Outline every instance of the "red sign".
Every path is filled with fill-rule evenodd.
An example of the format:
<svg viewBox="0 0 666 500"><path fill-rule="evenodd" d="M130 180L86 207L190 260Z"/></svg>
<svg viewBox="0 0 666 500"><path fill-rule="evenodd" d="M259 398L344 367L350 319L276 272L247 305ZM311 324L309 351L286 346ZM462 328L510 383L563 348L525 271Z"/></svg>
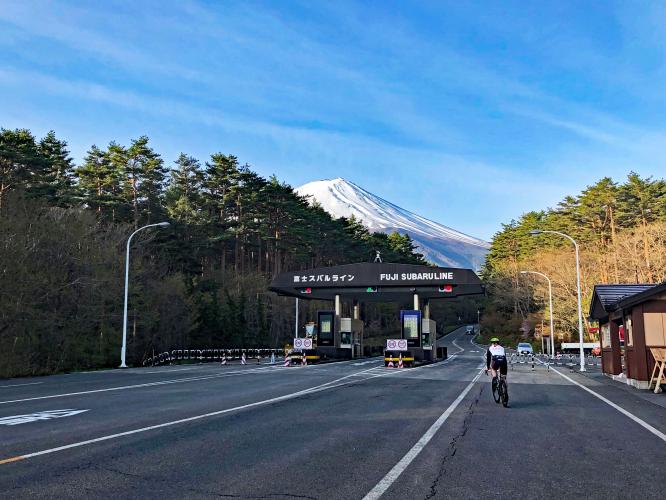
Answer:
<svg viewBox="0 0 666 500"><path fill-rule="evenodd" d="M599 328L597 327L589 327L588 330L589 333L597 333L599 332Z"/></svg>
<svg viewBox="0 0 666 500"><path fill-rule="evenodd" d="M624 325L620 325L619 328L619 338L620 342L624 342L625 340L625 330Z"/></svg>

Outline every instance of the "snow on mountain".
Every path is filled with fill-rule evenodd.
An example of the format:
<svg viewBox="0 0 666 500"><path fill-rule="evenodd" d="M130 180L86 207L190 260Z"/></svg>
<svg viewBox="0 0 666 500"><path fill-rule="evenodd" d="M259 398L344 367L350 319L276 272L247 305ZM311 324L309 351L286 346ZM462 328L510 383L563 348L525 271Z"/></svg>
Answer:
<svg viewBox="0 0 666 500"><path fill-rule="evenodd" d="M329 180L321 180L308 183L294 190L300 195L308 197L311 202L317 202L335 218L353 216L370 230L376 232L409 234L427 260L439 266L468 268L479 270L489 249L488 243L427 219L397 206L369 192L357 185L342 178Z"/></svg>

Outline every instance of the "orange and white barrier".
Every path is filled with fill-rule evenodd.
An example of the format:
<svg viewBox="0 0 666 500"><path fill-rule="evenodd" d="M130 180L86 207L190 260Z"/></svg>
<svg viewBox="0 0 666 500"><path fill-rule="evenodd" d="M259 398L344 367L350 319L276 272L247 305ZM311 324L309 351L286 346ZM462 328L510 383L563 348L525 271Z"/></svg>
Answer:
<svg viewBox="0 0 666 500"><path fill-rule="evenodd" d="M392 354L389 357L389 362L387 366L388 368L392 368L396 367L394 365Z"/></svg>
<svg viewBox="0 0 666 500"><path fill-rule="evenodd" d="M245 365L247 364L246 359L245 352L242 352L241 359L241 365Z"/></svg>
<svg viewBox="0 0 666 500"><path fill-rule="evenodd" d="M284 365L285 367L289 367L290 365L290 355L285 355L284 361Z"/></svg>
<svg viewBox="0 0 666 500"><path fill-rule="evenodd" d="M302 352L302 366L307 366L307 358L305 352Z"/></svg>
<svg viewBox="0 0 666 500"><path fill-rule="evenodd" d="M402 368L404 367L403 364L402 354L399 355L398 368Z"/></svg>
<svg viewBox="0 0 666 500"><path fill-rule="evenodd" d="M223 366L227 364L227 361L226 354L223 354L222 357L221 361L221 365L223 365Z"/></svg>

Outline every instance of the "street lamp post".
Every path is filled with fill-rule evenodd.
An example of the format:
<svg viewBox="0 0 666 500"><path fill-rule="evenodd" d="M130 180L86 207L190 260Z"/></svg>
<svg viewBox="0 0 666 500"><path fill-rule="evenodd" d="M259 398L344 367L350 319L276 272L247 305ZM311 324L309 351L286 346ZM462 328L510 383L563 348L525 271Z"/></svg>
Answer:
<svg viewBox="0 0 666 500"><path fill-rule="evenodd" d="M548 276L542 273L534 271L520 271L521 274L535 274L540 276L546 279L548 283L549 297L550 324L550 329L551 357L555 356L554 355L554 328L553 313L552 290L552 286L551 281Z"/></svg>
<svg viewBox="0 0 666 500"><path fill-rule="evenodd" d="M123 334L121 352L121 361L120 368L127 368L126 361L127 324L128 320L127 316L128 314L128 293L129 271L130 249L131 241L134 235L143 230L152 227L165 227L171 224L168 222L160 222L162 223L150 224L142 227L134 231L129 237L127 242L126 251L125 287L124 298Z"/></svg>
<svg viewBox="0 0 666 500"><path fill-rule="evenodd" d="M299 299L300 298L296 297L295 312L295 338L299 338Z"/></svg>
<svg viewBox="0 0 666 500"><path fill-rule="evenodd" d="M478 330L477 334L480 335L481 331L480 320L480 309L477 309L477 322Z"/></svg>
<svg viewBox="0 0 666 500"><path fill-rule="evenodd" d="M583 343L584 341L583 322L582 309L581 286L580 279L580 267L579 248L577 242L570 236L561 232L549 230L533 230L528 232L532 236L543 234L555 234L565 238L572 242L575 249L577 284L578 313L579 331L580 359L580 371L582 372L586 371L585 364Z"/></svg>

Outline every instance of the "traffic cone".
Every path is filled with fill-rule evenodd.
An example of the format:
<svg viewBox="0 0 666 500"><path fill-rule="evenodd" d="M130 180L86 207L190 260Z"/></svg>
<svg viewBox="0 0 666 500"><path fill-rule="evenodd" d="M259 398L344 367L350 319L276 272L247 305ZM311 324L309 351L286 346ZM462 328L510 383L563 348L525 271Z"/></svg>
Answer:
<svg viewBox="0 0 666 500"><path fill-rule="evenodd" d="M303 350L302 355L302 366L307 366L307 359L306 354Z"/></svg>
<svg viewBox="0 0 666 500"><path fill-rule="evenodd" d="M388 368L392 368L396 367L394 365L392 354L389 357L389 362L387 366Z"/></svg>
<svg viewBox="0 0 666 500"><path fill-rule="evenodd" d="M290 356L287 354L286 353L284 360L284 365L285 367L289 367L290 365Z"/></svg>
<svg viewBox="0 0 666 500"><path fill-rule="evenodd" d="M246 359L245 352L242 352L241 359L241 365L246 365L247 363L246 364Z"/></svg>
<svg viewBox="0 0 666 500"><path fill-rule="evenodd" d="M275 358L275 353L271 353L271 357L270 362L271 365L274 365L276 361Z"/></svg>
<svg viewBox="0 0 666 500"><path fill-rule="evenodd" d="M226 365L227 363L226 353L223 353L221 363L222 366Z"/></svg>
<svg viewBox="0 0 666 500"><path fill-rule="evenodd" d="M398 368L402 368L404 367L403 364L402 355L400 352L398 364Z"/></svg>

